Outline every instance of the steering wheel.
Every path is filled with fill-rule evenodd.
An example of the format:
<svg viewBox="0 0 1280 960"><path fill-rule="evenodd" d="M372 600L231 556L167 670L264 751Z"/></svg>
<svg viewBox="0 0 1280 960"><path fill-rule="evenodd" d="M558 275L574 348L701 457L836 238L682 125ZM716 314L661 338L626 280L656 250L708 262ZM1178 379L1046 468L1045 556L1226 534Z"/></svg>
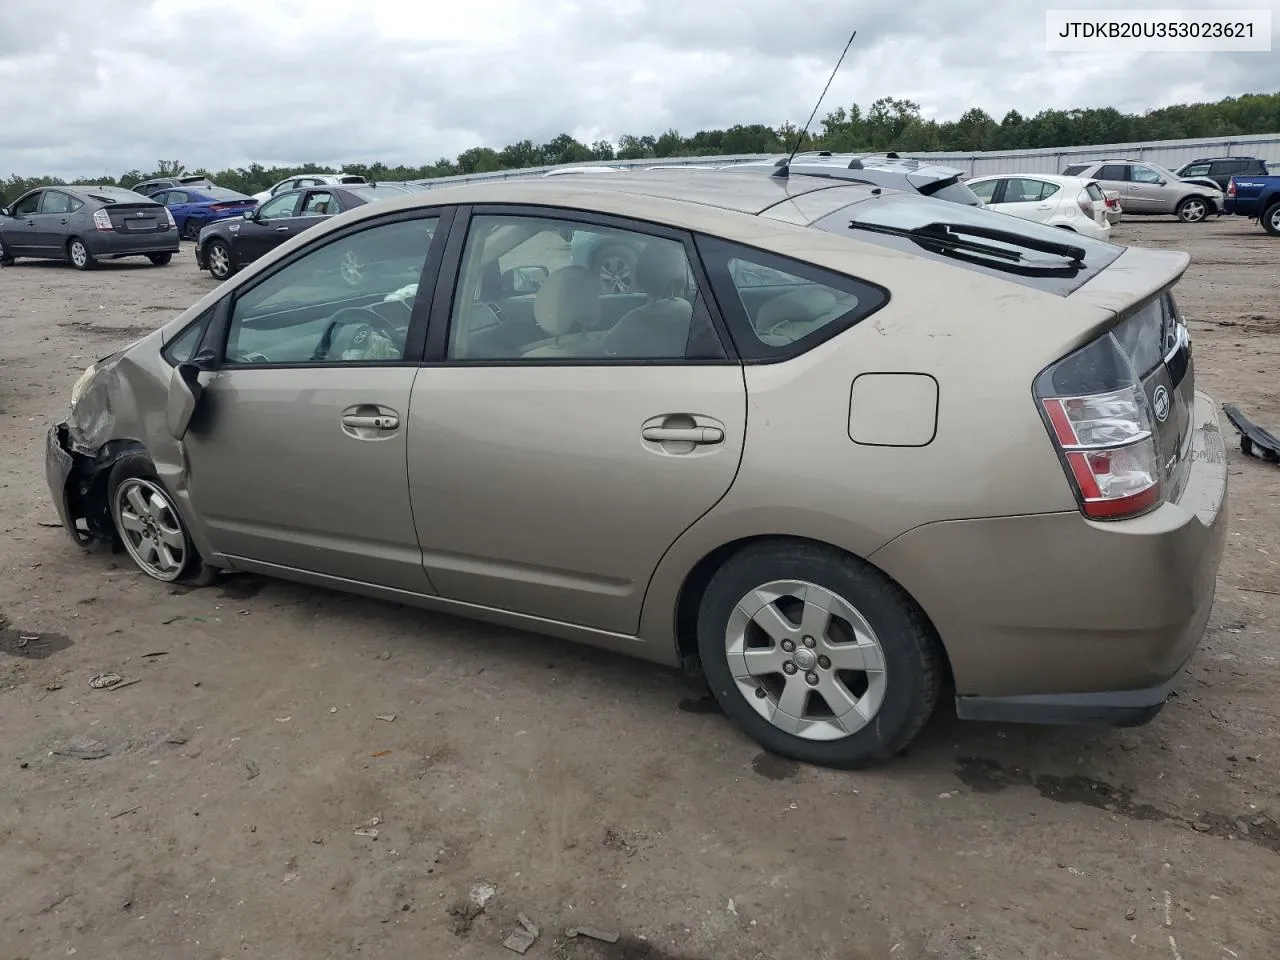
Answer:
<svg viewBox="0 0 1280 960"><path fill-rule="evenodd" d="M345 325L359 324L372 327L393 342L398 340L399 332L389 321L371 309L362 307L348 307L339 310L332 317L310 359L314 362L324 362L331 348L334 334L337 329Z"/></svg>

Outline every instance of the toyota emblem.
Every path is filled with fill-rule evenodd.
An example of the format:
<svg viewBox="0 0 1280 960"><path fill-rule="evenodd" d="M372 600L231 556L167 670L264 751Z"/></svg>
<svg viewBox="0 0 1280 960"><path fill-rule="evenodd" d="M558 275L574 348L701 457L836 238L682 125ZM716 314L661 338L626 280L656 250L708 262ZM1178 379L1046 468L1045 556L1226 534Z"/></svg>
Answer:
<svg viewBox="0 0 1280 960"><path fill-rule="evenodd" d="M1154 413L1158 421L1163 422L1167 420L1170 410L1170 397L1169 392L1165 386L1159 385L1154 392L1152 401Z"/></svg>

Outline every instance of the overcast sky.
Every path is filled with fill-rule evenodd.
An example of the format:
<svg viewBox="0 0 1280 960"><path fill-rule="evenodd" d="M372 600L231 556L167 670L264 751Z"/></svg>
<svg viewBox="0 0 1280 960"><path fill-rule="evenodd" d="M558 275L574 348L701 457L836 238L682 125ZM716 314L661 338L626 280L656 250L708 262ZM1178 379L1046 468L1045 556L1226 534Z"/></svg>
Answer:
<svg viewBox="0 0 1280 960"><path fill-rule="evenodd" d="M539 143L565 131L582 140L753 123L804 122L851 28L859 35L820 112L889 95L918 101L927 116L950 120L976 104L999 118L1011 107L1030 114L1047 107L1112 106L1127 111L1280 88L1280 41L1271 53L1106 55L1046 54L1044 8L1168 7L1136 0L1121 3L1019 0L541 0L0 0L0 173L78 175L152 169L159 159L180 160L187 168L374 161L420 165L480 144L499 147L526 137ZM1280 0L1199 0L1192 8L1270 8L1280 28Z"/></svg>

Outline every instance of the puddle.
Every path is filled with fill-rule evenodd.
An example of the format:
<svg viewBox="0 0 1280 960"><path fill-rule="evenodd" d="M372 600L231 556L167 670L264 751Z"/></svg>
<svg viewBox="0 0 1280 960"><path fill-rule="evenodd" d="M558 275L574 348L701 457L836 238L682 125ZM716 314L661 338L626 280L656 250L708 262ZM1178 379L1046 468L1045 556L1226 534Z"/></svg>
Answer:
<svg viewBox="0 0 1280 960"><path fill-rule="evenodd" d="M761 752L754 757L752 763L752 770L759 775L774 781L781 781L794 778L800 770L800 764L796 761L765 752Z"/></svg>
<svg viewBox="0 0 1280 960"><path fill-rule="evenodd" d="M0 616L0 653L17 657L35 660L43 660L62 650L72 647L75 643L64 635L44 632L37 629L13 629L5 619Z"/></svg>
<svg viewBox="0 0 1280 960"><path fill-rule="evenodd" d="M1249 842L1280 854L1280 822L1254 811L1235 816L1206 812L1198 818L1191 818L1145 803L1138 803L1133 800L1131 789L1080 775L1058 776L1045 774L1037 776L1020 767L1006 767L992 759L964 757L957 760L956 776L976 793L996 793L1012 787L1033 787L1043 798L1060 803L1084 805L1138 821L1175 823L1209 835Z"/></svg>

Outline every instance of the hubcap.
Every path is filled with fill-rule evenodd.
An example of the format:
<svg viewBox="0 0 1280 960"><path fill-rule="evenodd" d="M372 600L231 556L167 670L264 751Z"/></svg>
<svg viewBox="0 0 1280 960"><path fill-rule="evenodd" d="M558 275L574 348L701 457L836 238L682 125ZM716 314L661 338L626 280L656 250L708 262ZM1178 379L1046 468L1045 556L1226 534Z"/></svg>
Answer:
<svg viewBox="0 0 1280 960"><path fill-rule="evenodd" d="M131 478L124 481L117 490L114 504L118 530L131 557L145 573L158 580L173 581L181 574L187 560L187 542L180 520L159 487L150 481L139 478Z"/></svg>
<svg viewBox="0 0 1280 960"><path fill-rule="evenodd" d="M751 591L739 601L730 617L725 638L728 666L741 695L759 714L780 730L808 740L835 740L854 734L875 717L883 702L886 685L886 670L882 646L867 620L851 603L828 589L803 581L772 581Z"/></svg>
<svg viewBox="0 0 1280 960"><path fill-rule="evenodd" d="M87 261L87 252L83 244L77 241L71 245L71 255L74 265L81 266Z"/></svg>
<svg viewBox="0 0 1280 960"><path fill-rule="evenodd" d="M1270 220L1272 227L1278 231L1280 231L1280 207L1272 213Z"/></svg>
<svg viewBox="0 0 1280 960"><path fill-rule="evenodd" d="M632 270L628 263L620 256L611 256L602 261L600 269L600 280L603 294L618 294L631 292L633 283Z"/></svg>
<svg viewBox="0 0 1280 960"><path fill-rule="evenodd" d="M1184 208L1184 216L1187 221L1197 221L1203 218L1206 212L1206 207L1198 201L1193 201L1186 204Z"/></svg>

